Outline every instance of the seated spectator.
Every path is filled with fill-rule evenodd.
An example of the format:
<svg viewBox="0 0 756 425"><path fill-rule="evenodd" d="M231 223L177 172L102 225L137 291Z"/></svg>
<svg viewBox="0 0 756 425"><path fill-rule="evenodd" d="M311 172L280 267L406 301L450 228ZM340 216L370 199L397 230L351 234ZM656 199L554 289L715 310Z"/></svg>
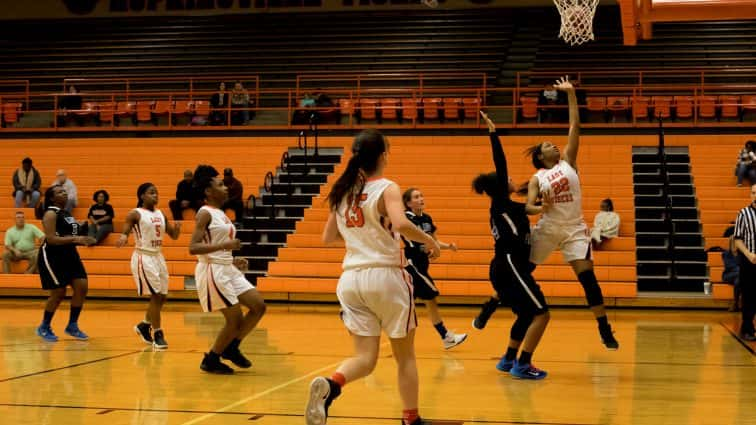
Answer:
<svg viewBox="0 0 756 425"><path fill-rule="evenodd" d="M37 269L37 256L38 250L36 244L36 240L43 240L45 235L40 229L33 225L25 223L25 216L24 212L20 211L15 214L15 225L6 231L5 238L5 251L3 255L3 272L7 274L11 272L11 263L27 259L29 263L25 273L36 273Z"/></svg>
<svg viewBox="0 0 756 425"><path fill-rule="evenodd" d="M620 218L618 214L614 212L613 201L608 198L602 201L600 207L600 212L596 214L594 221L594 226L591 232L591 236L594 249L598 250L604 241L617 237L619 233L620 223Z"/></svg>
<svg viewBox="0 0 756 425"><path fill-rule="evenodd" d="M735 173L737 177L737 186L742 188L742 183L745 178L752 184L756 182L756 141L747 141L744 146L739 155Z"/></svg>
<svg viewBox="0 0 756 425"><path fill-rule="evenodd" d="M108 204L109 198L108 192L104 190L99 190L93 194L93 201L96 203L90 207L87 217L89 221L88 228L88 236L95 238L96 244L100 244L113 230L113 225L114 211L111 205Z"/></svg>
<svg viewBox="0 0 756 425"><path fill-rule="evenodd" d="M210 101L211 106L213 109L210 114L210 125L225 125L227 121L227 116L226 111L229 105L229 96L226 91L226 87L224 82L219 83L219 91L213 94Z"/></svg>
<svg viewBox="0 0 756 425"><path fill-rule="evenodd" d="M70 85L67 93L65 93L59 97L58 108L60 112L58 118L58 126L65 126L67 119L72 118L76 119L79 125L83 125L83 120L71 111L81 110L82 106L82 98L74 85Z"/></svg>
<svg viewBox="0 0 756 425"><path fill-rule="evenodd" d="M243 86L241 82L237 81L235 84L231 94L231 105L235 108L248 108L250 105L250 96L247 90ZM239 111L234 111L232 115L232 125L244 125L248 124L250 113L247 109Z"/></svg>
<svg viewBox="0 0 756 425"><path fill-rule="evenodd" d="M56 179L51 185L60 185L65 189L68 196L68 200L66 205L65 210L71 213L74 208L78 205L77 196L77 188L73 181L67 177L65 170L61 169L56 172Z"/></svg>
<svg viewBox="0 0 756 425"><path fill-rule="evenodd" d="M39 203L40 195L41 177L38 171L33 167L31 158L23 158L21 168L17 169L13 176L15 204L15 208L22 208L26 202L26 207L33 208Z"/></svg>
<svg viewBox="0 0 756 425"><path fill-rule="evenodd" d="M734 247L734 242L733 237L735 229L735 226L730 226L725 230L723 237L729 238L729 244L728 249L722 250L722 259L724 267L722 274L722 281L733 285L733 302L729 310L732 312L740 311L740 296L739 273L739 265L737 257L737 251Z"/></svg>
<svg viewBox="0 0 756 425"><path fill-rule="evenodd" d="M566 97L553 87L553 83L550 82L545 85L543 89L539 94L537 105L538 105L538 122L543 122L545 123L557 121L557 119L562 112L557 108L561 105L566 105L567 101Z"/></svg>
<svg viewBox="0 0 756 425"><path fill-rule="evenodd" d="M223 181L228 190L228 199L221 209L233 209L235 212L235 222L240 224L243 220L244 212L243 189L243 186L241 182L233 176L233 170L230 168L225 168L224 173Z"/></svg>
<svg viewBox="0 0 756 425"><path fill-rule="evenodd" d="M316 99L309 93L305 93L303 98L300 101L300 107L304 108L308 108L315 107L316 105Z"/></svg>
<svg viewBox="0 0 756 425"><path fill-rule="evenodd" d="M184 170L184 178L178 183L176 191L176 199L169 201L169 207L172 213L174 220L179 221L183 220L183 210L192 208L196 211L200 206L196 199L196 197L192 186L193 172L190 170Z"/></svg>

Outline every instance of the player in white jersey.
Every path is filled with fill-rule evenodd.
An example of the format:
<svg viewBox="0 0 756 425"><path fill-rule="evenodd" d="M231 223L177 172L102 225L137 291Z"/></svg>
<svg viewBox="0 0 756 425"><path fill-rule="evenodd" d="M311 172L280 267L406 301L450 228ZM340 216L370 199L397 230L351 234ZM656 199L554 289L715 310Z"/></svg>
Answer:
<svg viewBox="0 0 756 425"><path fill-rule="evenodd" d="M305 416L307 425L321 425L326 423L329 408L345 384L369 375L374 370L379 352L381 332L385 332L390 339L393 353L399 369L399 390L404 408L402 420L404 425L418 425L423 423L418 414L418 378L414 347L414 337L417 320L415 314L412 284L404 268L399 234L407 239L425 244L432 259L441 253L438 242L413 224L405 216L401 193L398 185L382 177L388 158L388 143L380 132L366 129L357 135L352 146L352 155L344 172L334 184L328 197L331 211L323 233L323 242L327 244L343 240L346 246L342 274L337 287L337 295L341 305L343 322L353 337L355 356L343 362L331 378L319 377L312 381Z"/></svg>
<svg viewBox="0 0 756 425"><path fill-rule="evenodd" d="M559 248L565 261L571 265L585 292L588 303L597 320L603 344L610 350L617 350L619 345L614 336L606 315L602 292L594 273L589 229L583 218L580 180L577 171L577 160L580 132L580 119L575 89L566 76L558 81L553 87L568 94L570 126L567 145L563 158L558 147L549 142L544 142L530 149L533 164L538 171L530 180L528 188L528 205L532 211L537 211L536 203L540 198L543 204L542 215L532 233L530 262L541 265L555 249Z"/></svg>
<svg viewBox="0 0 756 425"><path fill-rule="evenodd" d="M156 208L158 201L158 192L156 186L151 183L144 183L137 188L137 208L128 213L122 234L116 243L116 247L121 248L127 244L129 235L133 230L135 237L135 247L131 260L131 270L136 284L138 295L150 294L150 301L144 319L133 328L145 343L153 345L156 349L166 349L167 345L161 323L161 310L166 300L168 291L169 277L166 263L161 251L163 237L163 233L168 234L174 240L178 239L181 227L180 223L171 224L160 210Z"/></svg>
<svg viewBox="0 0 756 425"><path fill-rule="evenodd" d="M205 206L201 207L196 216L196 224L189 247L190 254L198 256L198 263L195 270L196 287L201 306L205 312L220 311L224 315L226 322L208 353L206 353L200 367L203 371L220 374L232 374L233 370L221 361L221 357L230 361L240 368L250 368L252 363L242 354L239 348L242 340L254 329L263 316L266 308L263 299L256 289L245 277L243 272L248 266L247 259L240 257L234 257L232 251L241 249L241 241L236 238L236 228L221 208L228 198L228 190L216 169L207 165L199 165L194 173L193 186L199 198L205 201ZM249 309L245 316L242 311L241 304Z"/></svg>

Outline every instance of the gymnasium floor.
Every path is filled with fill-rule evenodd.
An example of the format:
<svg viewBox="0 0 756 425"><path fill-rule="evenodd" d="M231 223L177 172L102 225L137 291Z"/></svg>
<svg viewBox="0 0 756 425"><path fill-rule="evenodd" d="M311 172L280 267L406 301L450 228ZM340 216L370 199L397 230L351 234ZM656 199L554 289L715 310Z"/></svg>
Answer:
<svg viewBox="0 0 756 425"><path fill-rule="evenodd" d="M44 343L32 334L41 314L42 301L0 301L2 363L0 370L0 424L169 424L173 425L214 424L303 424L302 412L308 385L314 375L329 373L351 350L349 337L341 325L335 306L271 306L261 325L242 346L254 363L253 369L229 377L202 374L197 367L223 318L199 313L196 303L172 303L163 317L170 350L156 353L139 341L130 328L140 319L143 304L130 302L92 302L86 305L80 324L91 336L89 343L65 339L55 344ZM421 387L421 413L436 424L528 424L569 425L619 424L756 424L756 357L730 334L736 316L722 312L643 311L610 311L622 349L608 353L600 343L590 312L582 310L557 310L534 362L551 374L544 382L518 381L493 369L497 358L503 351L512 314L500 310L485 331L472 333L466 343L447 353L423 314L417 342ZM347 386L344 395L333 405L331 424L397 424L400 407L395 385L395 366L385 349L375 375ZM444 309L448 328L469 332L474 309ZM52 322L60 337L69 313L65 305Z"/></svg>

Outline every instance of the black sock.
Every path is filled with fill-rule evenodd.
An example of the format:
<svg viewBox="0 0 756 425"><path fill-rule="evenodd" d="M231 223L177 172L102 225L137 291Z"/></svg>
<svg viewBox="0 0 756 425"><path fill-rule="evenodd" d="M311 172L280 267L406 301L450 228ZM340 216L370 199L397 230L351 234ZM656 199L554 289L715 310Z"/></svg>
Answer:
<svg viewBox="0 0 756 425"><path fill-rule="evenodd" d="M509 361L513 361L517 358L517 354L518 350L517 348L508 347L505 356L505 360Z"/></svg>
<svg viewBox="0 0 756 425"><path fill-rule="evenodd" d="M227 350L239 350L241 340L237 338L234 338L227 348Z"/></svg>
<svg viewBox="0 0 756 425"><path fill-rule="evenodd" d="M55 313L55 311L51 312L44 310L43 317L42 325L49 327L51 324L52 319Z"/></svg>
<svg viewBox="0 0 756 425"><path fill-rule="evenodd" d="M69 324L74 324L78 323L78 321L82 308L81 306L77 307L71 306L70 313Z"/></svg>
<svg viewBox="0 0 756 425"><path fill-rule="evenodd" d="M599 327L600 328L608 328L609 326L609 324L608 319L606 315L595 318L597 320Z"/></svg>
<svg viewBox="0 0 756 425"><path fill-rule="evenodd" d="M214 362L219 362L220 360L220 355L211 350L207 353L208 360Z"/></svg>
<svg viewBox="0 0 756 425"><path fill-rule="evenodd" d="M520 366L524 365L528 365L531 364L532 357L532 353L528 352L522 351L518 362Z"/></svg>
<svg viewBox="0 0 756 425"><path fill-rule="evenodd" d="M443 321L442 321L433 325L437 332L438 332L442 339L446 337L447 333L448 332L443 323Z"/></svg>

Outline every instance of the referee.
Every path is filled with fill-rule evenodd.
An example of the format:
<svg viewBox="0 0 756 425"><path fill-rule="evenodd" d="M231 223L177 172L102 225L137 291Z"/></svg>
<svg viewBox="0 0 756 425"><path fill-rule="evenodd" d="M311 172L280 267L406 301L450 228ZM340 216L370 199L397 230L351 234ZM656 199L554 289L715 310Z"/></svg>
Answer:
<svg viewBox="0 0 756 425"><path fill-rule="evenodd" d="M741 337L747 341L756 341L754 333L754 316L756 312L756 183L751 188L751 204L741 210L738 215L735 226L734 241L736 250L742 254L739 258L740 265L739 272L739 278L742 300L742 322L740 332Z"/></svg>

